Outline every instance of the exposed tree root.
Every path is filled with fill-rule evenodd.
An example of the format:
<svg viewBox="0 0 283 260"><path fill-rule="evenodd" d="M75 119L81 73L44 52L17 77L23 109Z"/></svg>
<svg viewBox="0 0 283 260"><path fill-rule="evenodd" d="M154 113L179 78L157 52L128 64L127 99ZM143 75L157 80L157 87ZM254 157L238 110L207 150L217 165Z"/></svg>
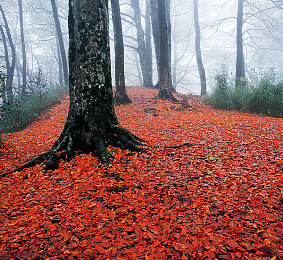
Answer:
<svg viewBox="0 0 283 260"><path fill-rule="evenodd" d="M41 154L36 158L28 162L14 170L0 175L0 179L1 178L21 170L28 168L33 167L46 161L45 166L45 170L53 170L58 168L60 159L67 161L71 160L74 156L76 151L79 151L89 153L95 153L99 158L102 163L109 163L110 159L112 156L111 152L107 148L108 145L111 145L132 151L139 152L144 152L145 150L141 147L145 141L138 137L133 134L127 130L116 126L111 127L104 136L100 133L97 130L95 134L86 134L86 136L82 136L78 139L78 129L73 129L67 123L62 133L49 152Z"/></svg>
<svg viewBox="0 0 283 260"><path fill-rule="evenodd" d="M164 90L160 90L158 94L158 96L159 98L168 100L174 102L179 102L174 96L171 90L162 89Z"/></svg>
<svg viewBox="0 0 283 260"><path fill-rule="evenodd" d="M114 103L117 105L122 105L122 104L124 105L132 103L132 101L128 96L126 93L121 94L117 92L116 91L114 99Z"/></svg>
<svg viewBox="0 0 283 260"><path fill-rule="evenodd" d="M195 146L195 144L187 142L184 143L180 145L172 146L166 146L163 148L169 148L176 149L186 146L188 147Z"/></svg>
<svg viewBox="0 0 283 260"><path fill-rule="evenodd" d="M0 178L5 177L8 175L12 174L18 171L20 171L27 168L34 167L34 166L43 162L47 159L48 153L47 151L47 153L43 153L36 158L26 163L12 171L5 173L0 175Z"/></svg>

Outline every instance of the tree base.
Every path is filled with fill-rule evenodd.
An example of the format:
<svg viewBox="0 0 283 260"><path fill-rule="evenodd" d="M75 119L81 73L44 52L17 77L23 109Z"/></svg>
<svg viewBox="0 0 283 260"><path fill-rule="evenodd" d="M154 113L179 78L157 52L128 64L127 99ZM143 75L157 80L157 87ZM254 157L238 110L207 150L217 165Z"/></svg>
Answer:
<svg viewBox="0 0 283 260"><path fill-rule="evenodd" d="M47 159L46 166L46 170L53 170L59 167L59 160L62 156L58 157L58 152L64 151L62 155L67 161L72 159L77 151L85 153L93 153L99 158L102 163L109 163L110 159L112 156L111 152L106 148L111 145L125 149L138 152L142 152L145 150L140 147L144 141L127 130L114 125L104 131L99 131L95 128L94 131L84 131L87 129L91 128L87 123L86 127L81 124L75 124L64 129L61 135L52 148L49 152Z"/></svg>
<svg viewBox="0 0 283 260"><path fill-rule="evenodd" d="M114 103L117 105L122 105L122 104L124 105L132 103L132 101L128 96L126 93L122 94L120 94L116 92L115 95L114 99Z"/></svg>
<svg viewBox="0 0 283 260"><path fill-rule="evenodd" d="M142 147L144 140L136 136L127 130L116 126L111 127L107 132L103 135L97 132L95 134L85 133L89 136L84 136L78 141L77 131L70 132L71 126L65 127L62 133L49 152L41 154L36 158L26 163L14 170L0 175L0 178L5 177L11 174L24 169L33 167L46 161L45 166L45 170L54 170L58 168L60 160L70 161L74 157L76 152L78 151L82 153L93 153L100 158L101 163L109 163L110 159L112 156L111 152L107 148L108 145L111 145L132 151L139 152L146 152ZM88 140L90 143L83 142L83 140ZM79 123L77 126L78 130L81 126ZM27 175L23 178L26 179Z"/></svg>
<svg viewBox="0 0 283 260"><path fill-rule="evenodd" d="M178 102L178 101L174 96L172 92L173 91L167 90L160 90L158 94L158 96L159 98L168 100L174 102Z"/></svg>

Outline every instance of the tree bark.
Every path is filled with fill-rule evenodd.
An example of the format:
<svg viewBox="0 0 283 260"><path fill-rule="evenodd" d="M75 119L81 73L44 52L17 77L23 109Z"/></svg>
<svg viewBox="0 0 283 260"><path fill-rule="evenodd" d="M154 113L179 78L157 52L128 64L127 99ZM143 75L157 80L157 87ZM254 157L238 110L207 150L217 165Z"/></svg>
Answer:
<svg viewBox="0 0 283 260"><path fill-rule="evenodd" d="M150 74L149 67L146 57L146 49L144 33L142 26L141 17L141 12L139 2L138 0L131 0L131 5L134 12L134 21L136 26L137 32L137 42L138 46L137 50L139 55L141 68L143 79L143 86L152 88L151 87L153 86L152 82L152 78Z"/></svg>
<svg viewBox="0 0 283 260"><path fill-rule="evenodd" d="M137 71L137 75L138 74L137 76L139 81L140 86L144 85L143 84L143 82L142 75L140 65L138 55L136 51L133 51L133 54L135 59L135 63Z"/></svg>
<svg viewBox="0 0 283 260"><path fill-rule="evenodd" d="M166 19L167 23L168 37L168 51L169 67L169 71L170 75L169 77L170 83L172 86L172 91L176 92L176 90L173 85L172 80L172 39L171 35L172 31L171 18L171 0L166 0L165 4L166 10Z"/></svg>
<svg viewBox="0 0 283 260"><path fill-rule="evenodd" d="M6 68L8 77L7 76L6 82L6 86L8 101L8 103L11 103L13 98L13 91L12 89L13 85L13 81L15 69L16 59L16 52L15 48L10 31L10 29L4 12L1 5L0 6L0 11L4 20L5 30L8 38L8 43L6 38L5 33L2 27L0 28L1 30L1 34L4 47L5 57ZM9 48L10 46L12 56L10 60L9 55L8 44L9 42ZM5 102L6 101L4 97L3 102Z"/></svg>
<svg viewBox="0 0 283 260"><path fill-rule="evenodd" d="M151 80L151 88L153 85L152 80L153 76L153 72L152 55L151 33L152 34L151 28L150 9L150 4L149 0L146 0L146 4L145 21L145 47L146 54L145 52L146 57L147 65L148 63L148 68L149 76Z"/></svg>
<svg viewBox="0 0 283 260"><path fill-rule="evenodd" d="M135 151L141 151L140 145L140 139L123 128L118 127L118 122L114 110L111 77L110 49L109 44L108 23L107 14L108 12L107 1L103 0L69 0L69 34L70 38L69 57L70 72L69 81L70 104L68 117L63 130L59 138L55 143L49 153L46 166L49 169L58 167L58 157L56 153L65 150L65 154L68 160L73 157L75 151L90 152L95 152L102 162L108 162L111 154L107 149L108 144Z"/></svg>
<svg viewBox="0 0 283 260"><path fill-rule="evenodd" d="M241 84L242 86L241 81L245 76L245 65L243 49L243 11L244 1L246 0L238 0L238 4L237 21L237 48L236 67L236 87L239 87Z"/></svg>
<svg viewBox="0 0 283 260"><path fill-rule="evenodd" d="M196 35L195 40L195 48L197 64L200 77L201 85L201 95L202 97L205 93L206 95L206 78L205 71L202 60L201 48L200 43L201 39L200 28L199 20L198 7L198 0L194 0L194 17L195 35Z"/></svg>
<svg viewBox="0 0 283 260"><path fill-rule="evenodd" d="M58 38L56 33L56 42L57 52L58 68L59 78L58 76L59 83L62 87L63 84L63 66L62 61L60 48Z"/></svg>
<svg viewBox="0 0 283 260"><path fill-rule="evenodd" d="M158 10L159 27L160 37L160 56L159 79L159 97L162 98L174 101L177 101L172 93L172 82L169 64L169 44L168 31L166 15L166 5L165 0L160 0L157 2Z"/></svg>
<svg viewBox="0 0 283 260"><path fill-rule="evenodd" d="M155 0L150 0L151 16L152 31L154 43L156 60L157 68L157 73L159 76L160 58L160 44L159 27L158 14L157 1ZM159 79L156 85L156 88L159 88Z"/></svg>
<svg viewBox="0 0 283 260"><path fill-rule="evenodd" d="M55 0L51 0L53 15L55 26L56 31L60 49L60 53L62 62L64 78L65 85L68 86L69 82L68 73L68 64L65 50L63 36L60 23L57 6Z"/></svg>
<svg viewBox="0 0 283 260"><path fill-rule="evenodd" d="M25 98L26 94L27 76L27 61L26 54L25 41L24 32L23 19L23 15L22 0L18 0L19 9L20 25L21 39L22 57L22 70L23 68L22 75L23 76L22 83L22 94L21 92L22 98Z"/></svg>
<svg viewBox="0 0 283 260"><path fill-rule="evenodd" d="M112 13L114 33L114 37L115 59L115 78L116 90L114 99L115 103L119 105L122 104L128 104L132 102L130 98L128 96L126 90L125 84L124 63L124 51L123 36L121 19L120 10L119 0L111 0Z"/></svg>

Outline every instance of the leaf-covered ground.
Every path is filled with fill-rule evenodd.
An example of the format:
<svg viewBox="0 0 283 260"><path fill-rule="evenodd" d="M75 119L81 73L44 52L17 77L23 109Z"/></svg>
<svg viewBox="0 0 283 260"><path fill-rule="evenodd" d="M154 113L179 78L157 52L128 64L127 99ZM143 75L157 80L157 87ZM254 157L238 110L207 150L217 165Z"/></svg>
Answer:
<svg viewBox="0 0 283 260"><path fill-rule="evenodd" d="M282 194L283 152L283 119L271 118L236 112L218 111L201 104L197 98L187 97L189 108L156 99L157 91L131 87L128 92L135 103L125 106L120 106L116 109L121 125L146 140L151 146L146 154L138 154L113 148L115 157L109 166L99 164L97 158L84 154L80 154L70 162L62 162L59 169L52 172L43 172L43 165L39 165L0 179L0 259L109 259L283 259L283 198ZM7 149L0 154L0 172L6 172L50 149L60 133L64 124L68 107L68 100L66 97L62 102L46 111L38 120L21 132L4 135Z"/></svg>

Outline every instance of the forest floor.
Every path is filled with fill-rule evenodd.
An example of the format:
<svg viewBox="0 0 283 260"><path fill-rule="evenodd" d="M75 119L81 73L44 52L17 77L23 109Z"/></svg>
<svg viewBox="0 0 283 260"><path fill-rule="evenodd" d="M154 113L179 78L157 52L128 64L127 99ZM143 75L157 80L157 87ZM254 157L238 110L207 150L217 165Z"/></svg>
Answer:
<svg viewBox="0 0 283 260"><path fill-rule="evenodd" d="M101 165L96 158L86 154L77 155L71 162L60 162L60 168L52 172L44 172L41 164L0 179L0 259L219 259L283 259L283 183L282 179L283 167L283 119L273 118L239 112L215 110L200 103L199 98L190 96L185 98L190 106L185 109L182 105L156 99L157 91L131 87L128 91L133 103L129 105L116 107L116 111L121 125L147 141L151 146L144 155L113 148L114 158L110 165ZM0 156L0 172L4 173L49 150L62 130L68 110L68 98L64 98L61 102L43 113L40 117L23 131L3 135L7 147ZM181 100L183 95L176 95Z"/></svg>

